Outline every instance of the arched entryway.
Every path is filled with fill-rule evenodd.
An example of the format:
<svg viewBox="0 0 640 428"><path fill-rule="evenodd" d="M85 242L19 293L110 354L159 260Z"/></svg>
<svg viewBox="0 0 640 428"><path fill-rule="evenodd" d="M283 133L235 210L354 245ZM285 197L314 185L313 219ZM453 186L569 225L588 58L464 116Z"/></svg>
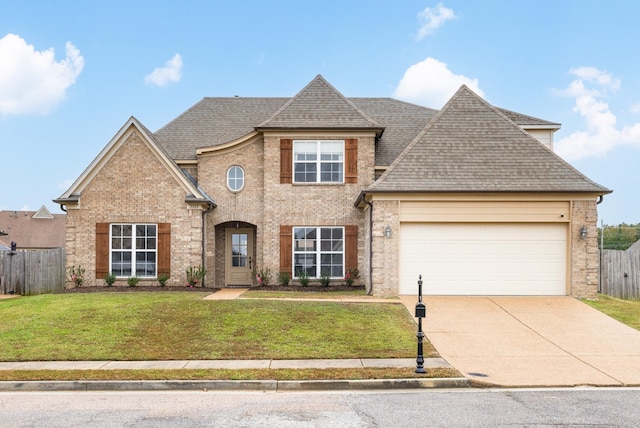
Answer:
<svg viewBox="0 0 640 428"><path fill-rule="evenodd" d="M254 281L256 246L256 226L249 223L238 221L231 221L217 225L215 229L216 239L216 286L223 287L248 287L253 285Z"/></svg>

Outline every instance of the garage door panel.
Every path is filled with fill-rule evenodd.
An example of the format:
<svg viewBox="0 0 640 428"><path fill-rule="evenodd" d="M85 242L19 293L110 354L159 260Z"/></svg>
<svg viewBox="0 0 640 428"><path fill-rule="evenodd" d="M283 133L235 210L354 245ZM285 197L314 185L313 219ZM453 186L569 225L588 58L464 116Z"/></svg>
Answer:
<svg viewBox="0 0 640 428"><path fill-rule="evenodd" d="M562 224L456 224L409 223L401 225L400 248L400 294L416 294L418 275L422 275L424 281L423 290L424 294L484 295L566 295L566 226Z"/></svg>

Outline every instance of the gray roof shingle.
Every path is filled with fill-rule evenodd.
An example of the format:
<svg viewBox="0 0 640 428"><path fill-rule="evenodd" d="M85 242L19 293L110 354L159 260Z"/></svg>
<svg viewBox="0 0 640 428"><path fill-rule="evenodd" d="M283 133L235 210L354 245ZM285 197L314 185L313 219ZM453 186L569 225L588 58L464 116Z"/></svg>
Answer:
<svg viewBox="0 0 640 428"><path fill-rule="evenodd" d="M501 111L488 103L463 85L451 99L377 181L364 192L579 192L610 193L608 189L590 180L576 170L546 147L524 131Z"/></svg>
<svg viewBox="0 0 640 428"><path fill-rule="evenodd" d="M196 148L220 145L240 138L254 131L256 125L263 122L289 100L289 98L246 98L242 97L224 98L212 98L206 97L163 127L155 133L156 140L174 160L196 160Z"/></svg>
<svg viewBox="0 0 640 428"><path fill-rule="evenodd" d="M286 103L267 120L256 126L257 129L271 128L304 129L333 129L338 128L361 129L385 129L380 125L371 119L353 103L339 92L319 74L304 88Z"/></svg>

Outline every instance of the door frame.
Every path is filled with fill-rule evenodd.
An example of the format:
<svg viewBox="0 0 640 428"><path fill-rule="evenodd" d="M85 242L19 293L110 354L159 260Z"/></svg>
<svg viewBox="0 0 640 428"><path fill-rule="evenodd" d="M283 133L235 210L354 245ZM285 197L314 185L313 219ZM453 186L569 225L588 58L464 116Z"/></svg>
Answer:
<svg viewBox="0 0 640 428"><path fill-rule="evenodd" d="M225 273L225 286L253 286L253 274L255 266L255 256L254 252L255 232L254 228L227 228L225 231L225 249L224 253ZM232 266L232 234L236 234L239 233L247 233L247 266L242 269L245 271L238 276L238 270Z"/></svg>

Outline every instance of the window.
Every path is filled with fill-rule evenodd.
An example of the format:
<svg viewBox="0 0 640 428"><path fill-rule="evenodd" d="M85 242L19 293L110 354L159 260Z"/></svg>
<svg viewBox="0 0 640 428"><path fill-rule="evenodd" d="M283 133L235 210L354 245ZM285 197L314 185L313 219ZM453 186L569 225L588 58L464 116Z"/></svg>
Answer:
<svg viewBox="0 0 640 428"><path fill-rule="evenodd" d="M299 183L342 183L344 179L344 141L311 141L302 140L293 142L294 166L294 182Z"/></svg>
<svg viewBox="0 0 640 428"><path fill-rule="evenodd" d="M143 277L156 277L157 267L157 225L153 224L111 224L111 246L110 250L111 258L111 272L118 277L128 277L132 276Z"/></svg>
<svg viewBox="0 0 640 428"><path fill-rule="evenodd" d="M232 191L238 191L242 189L244 185L244 171L241 167L237 166L233 166L228 169L227 174L227 182L228 188Z"/></svg>
<svg viewBox="0 0 640 428"><path fill-rule="evenodd" d="M344 227L293 227L293 251L294 277L298 277L300 272L306 272L311 278L317 278L323 275L328 275L333 278L344 278Z"/></svg>

